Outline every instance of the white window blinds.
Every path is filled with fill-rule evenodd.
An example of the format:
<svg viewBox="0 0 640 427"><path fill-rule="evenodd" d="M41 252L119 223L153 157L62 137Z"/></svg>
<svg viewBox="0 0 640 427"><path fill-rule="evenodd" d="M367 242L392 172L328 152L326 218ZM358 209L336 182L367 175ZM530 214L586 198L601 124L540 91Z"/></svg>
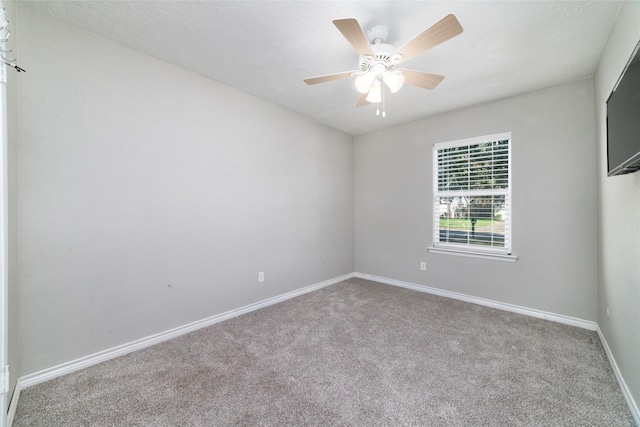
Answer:
<svg viewBox="0 0 640 427"><path fill-rule="evenodd" d="M510 154L511 132L481 137L435 144L434 151L434 247L457 249L478 252L487 252L503 254L511 254L511 170Z"/></svg>

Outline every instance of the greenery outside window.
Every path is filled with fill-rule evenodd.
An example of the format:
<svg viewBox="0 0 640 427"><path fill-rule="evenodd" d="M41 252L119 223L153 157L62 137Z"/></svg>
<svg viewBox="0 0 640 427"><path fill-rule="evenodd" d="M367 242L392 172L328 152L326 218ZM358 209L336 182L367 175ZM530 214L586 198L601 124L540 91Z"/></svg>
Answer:
<svg viewBox="0 0 640 427"><path fill-rule="evenodd" d="M511 165L510 156L511 132L499 134L435 144L433 153L434 187L434 244L432 249L439 249L482 254L511 255Z"/></svg>

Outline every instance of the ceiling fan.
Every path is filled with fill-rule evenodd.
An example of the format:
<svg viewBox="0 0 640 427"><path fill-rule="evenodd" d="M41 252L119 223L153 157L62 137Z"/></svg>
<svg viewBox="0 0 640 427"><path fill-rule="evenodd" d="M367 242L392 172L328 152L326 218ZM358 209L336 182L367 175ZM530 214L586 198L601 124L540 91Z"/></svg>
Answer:
<svg viewBox="0 0 640 427"><path fill-rule="evenodd" d="M426 30L415 37L397 49L385 42L388 36L388 30L385 26L379 25L373 27L365 34L357 20L353 18L334 20L334 24L360 56L359 66L356 70L307 78L303 81L310 85L341 79L354 76L356 88L361 95L356 105L361 106L370 103L383 103L382 115L384 116L384 86L388 87L391 93L395 93L406 83L418 86L427 89L433 89L443 80L445 76L407 69L395 68L400 64L462 33L463 29L458 20L453 14L449 14ZM380 114L379 107L376 114Z"/></svg>

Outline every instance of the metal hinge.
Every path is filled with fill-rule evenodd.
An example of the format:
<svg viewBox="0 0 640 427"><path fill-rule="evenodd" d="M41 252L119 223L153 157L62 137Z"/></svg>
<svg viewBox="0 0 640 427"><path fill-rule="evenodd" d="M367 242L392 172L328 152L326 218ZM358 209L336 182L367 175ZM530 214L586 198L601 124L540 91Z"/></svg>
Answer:
<svg viewBox="0 0 640 427"><path fill-rule="evenodd" d="M0 373L0 393L5 394L3 393L8 393L9 389L9 367L8 365L4 367Z"/></svg>

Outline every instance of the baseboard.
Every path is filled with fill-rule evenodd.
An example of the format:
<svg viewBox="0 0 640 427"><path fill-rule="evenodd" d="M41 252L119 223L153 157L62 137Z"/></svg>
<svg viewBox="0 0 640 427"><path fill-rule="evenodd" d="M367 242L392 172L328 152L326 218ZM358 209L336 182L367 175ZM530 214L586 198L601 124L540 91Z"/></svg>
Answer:
<svg viewBox="0 0 640 427"><path fill-rule="evenodd" d="M351 273L315 284L239 308L169 330L140 339L109 349L55 366L21 377L19 383L22 389L29 387L108 360L145 348L223 321L282 302L295 297L344 281L355 276ZM17 405L17 399L11 399L15 400Z"/></svg>
<svg viewBox="0 0 640 427"><path fill-rule="evenodd" d="M7 427L11 427L16 413L19 398L22 387L21 383L21 379L19 378L16 383L16 385L9 404L7 415Z"/></svg>
<svg viewBox="0 0 640 427"><path fill-rule="evenodd" d="M10 402L8 410L7 425L11 426L15 415L21 390L30 386L121 356L235 317L279 303L287 300L355 277L432 294L547 320L591 330L597 331L624 396L637 424L640 425L640 412L619 370L614 358L603 334L596 322L589 321L472 296L430 287L362 273L355 272L309 286L201 320L87 356L27 375L18 379L15 390Z"/></svg>
<svg viewBox="0 0 640 427"><path fill-rule="evenodd" d="M598 325L597 331L603 346L620 387L622 394L623 394L635 421L636 425L640 426L640 411L624 379L614 358L610 348L602 331Z"/></svg>
<svg viewBox="0 0 640 427"><path fill-rule="evenodd" d="M367 274L355 272L354 277L365 279L427 293L472 303L497 309L525 315L595 331L597 327L597 323L595 322L572 317L519 306L515 305L458 293L430 287Z"/></svg>

